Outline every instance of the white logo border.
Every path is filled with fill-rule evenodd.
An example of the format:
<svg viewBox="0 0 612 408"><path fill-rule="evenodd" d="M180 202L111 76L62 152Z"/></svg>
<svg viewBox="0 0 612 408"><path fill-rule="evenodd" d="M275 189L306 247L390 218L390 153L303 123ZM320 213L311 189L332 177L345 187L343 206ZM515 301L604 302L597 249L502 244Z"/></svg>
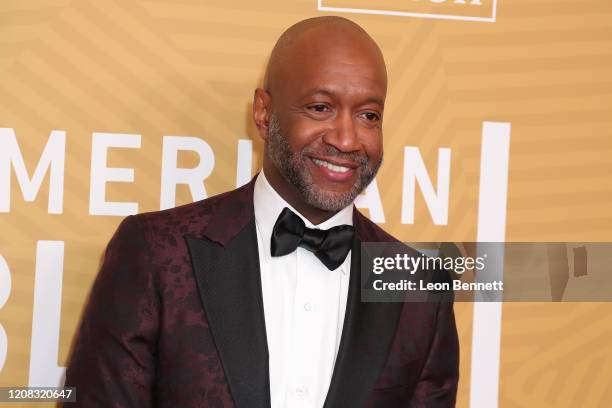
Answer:
<svg viewBox="0 0 612 408"><path fill-rule="evenodd" d="M493 0L492 14L491 17L484 17L466 16L442 14L418 13L398 11L370 9L357 8L333 7L323 6L323 0L317 0L317 10L322 11L341 12L350 13L384 15L401 16L416 17L436 19L484 22L495 22L496 20L497 0Z"/></svg>

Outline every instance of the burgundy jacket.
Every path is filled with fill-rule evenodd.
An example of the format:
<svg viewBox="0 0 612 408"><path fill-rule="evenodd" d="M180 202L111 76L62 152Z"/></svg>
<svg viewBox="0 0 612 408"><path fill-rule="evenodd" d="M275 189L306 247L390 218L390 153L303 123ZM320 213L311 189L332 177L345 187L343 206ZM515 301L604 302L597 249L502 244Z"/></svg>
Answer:
<svg viewBox="0 0 612 408"><path fill-rule="evenodd" d="M267 346L253 205L253 181L239 189L174 209L126 217L107 247L103 264L94 284L73 348L66 373L66 386L76 386L77 402L66 406L93 407L224 407L257 408L270 406ZM407 303L366 303L360 301L359 242L394 241L392 237L354 209L353 218L356 234L353 246L349 290L344 327L325 407L382 407L451 407L455 405L458 377L458 342L452 302Z"/></svg>

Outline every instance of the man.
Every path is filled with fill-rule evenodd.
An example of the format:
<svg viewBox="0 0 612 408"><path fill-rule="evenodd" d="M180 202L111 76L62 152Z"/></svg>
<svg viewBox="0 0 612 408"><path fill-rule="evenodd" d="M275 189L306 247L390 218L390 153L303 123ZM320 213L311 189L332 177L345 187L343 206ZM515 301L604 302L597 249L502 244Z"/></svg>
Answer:
<svg viewBox="0 0 612 408"><path fill-rule="evenodd" d="M451 303L360 303L359 251L361 242L391 242L395 240L358 212L351 203L372 180L382 161L382 121L387 82L382 52L366 32L354 23L339 17L321 17L298 22L281 36L272 52L266 72L264 88L255 90L253 118L266 147L262 170L249 184L230 192L174 209L126 218L111 241L89 301L66 374L66 386L77 386L78 406L131 407L449 407L454 405L458 376L458 342Z"/></svg>

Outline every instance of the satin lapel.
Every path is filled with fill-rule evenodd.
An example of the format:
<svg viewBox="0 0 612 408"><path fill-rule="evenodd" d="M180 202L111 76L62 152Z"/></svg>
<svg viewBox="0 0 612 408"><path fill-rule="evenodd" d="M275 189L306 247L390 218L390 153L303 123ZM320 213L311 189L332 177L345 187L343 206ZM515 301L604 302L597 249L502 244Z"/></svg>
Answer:
<svg viewBox="0 0 612 408"><path fill-rule="evenodd" d="M329 390L326 399L324 407L328 408L347 407L362 407L377 381L380 374L384 368L397 327L403 303L361 303L360 282L360 250L361 242L359 238L355 238L351 253L351 270L346 313L340 345Z"/></svg>
<svg viewBox="0 0 612 408"><path fill-rule="evenodd" d="M252 219L237 235L223 245L205 238L186 237L190 251L200 295L221 360L229 387L237 407L270 407L268 355L255 223Z"/></svg>

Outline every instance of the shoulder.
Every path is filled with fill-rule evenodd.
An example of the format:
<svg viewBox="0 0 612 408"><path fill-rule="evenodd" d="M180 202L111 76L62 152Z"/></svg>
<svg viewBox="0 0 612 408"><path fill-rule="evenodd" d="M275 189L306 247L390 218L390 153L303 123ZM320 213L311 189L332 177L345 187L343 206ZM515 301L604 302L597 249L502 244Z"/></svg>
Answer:
<svg viewBox="0 0 612 408"><path fill-rule="evenodd" d="M168 233L176 231L182 235L189 234L199 235L211 222L217 216L226 216L228 212L235 212L234 216L241 216L231 209L237 207L236 203L244 203L245 201L252 200L252 195L249 199L248 188L248 184L237 189L225 192L202 200L168 209L157 211L141 213L136 215L131 216L133 222L149 232L159 232Z"/></svg>
<svg viewBox="0 0 612 408"><path fill-rule="evenodd" d="M253 204L253 190L255 177L250 182L238 188L203 200L169 209L139 214L128 217L122 224L128 224L143 232L146 240L161 245L167 242L169 247L177 247L184 237L205 238L224 244L238 233L254 217Z"/></svg>
<svg viewBox="0 0 612 408"><path fill-rule="evenodd" d="M381 242L400 242L397 238L388 233L361 213L355 206L353 211L353 220L356 231L359 237L362 241Z"/></svg>

